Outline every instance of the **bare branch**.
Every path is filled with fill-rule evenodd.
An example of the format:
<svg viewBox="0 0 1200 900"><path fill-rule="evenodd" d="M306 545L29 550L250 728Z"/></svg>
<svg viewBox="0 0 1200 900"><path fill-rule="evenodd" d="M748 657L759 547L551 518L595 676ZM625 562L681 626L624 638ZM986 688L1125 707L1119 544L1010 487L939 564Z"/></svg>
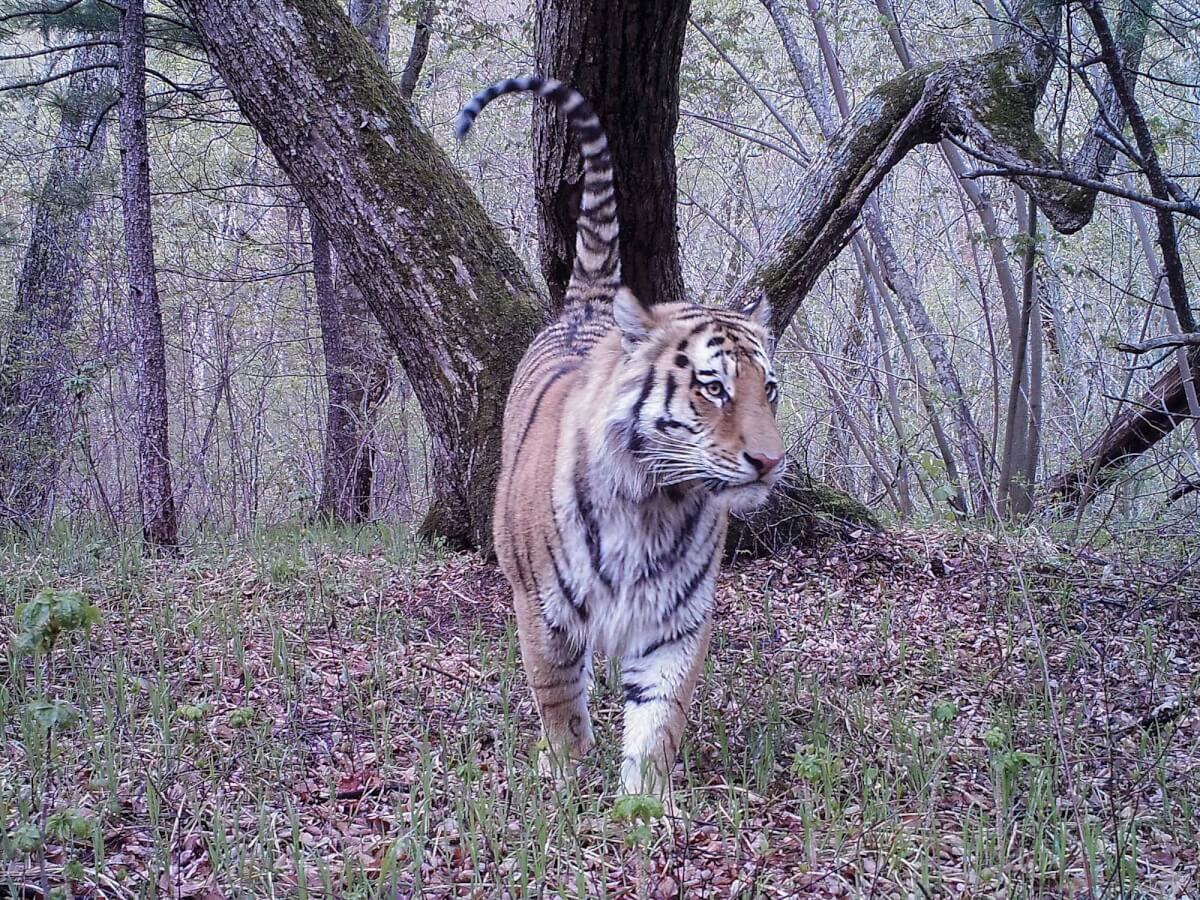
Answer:
<svg viewBox="0 0 1200 900"><path fill-rule="evenodd" d="M79 5L84 0L66 0L68 1L57 7L47 7L22 10L12 13L0 16L0 23L22 18L59 15Z"/></svg>
<svg viewBox="0 0 1200 900"><path fill-rule="evenodd" d="M78 73L105 68L116 68L114 63L96 63L76 67L39 79L22 82L14 82L0 85L0 92L5 91L22 89L42 86L71 76Z"/></svg>
<svg viewBox="0 0 1200 900"><path fill-rule="evenodd" d="M1165 349L1200 346L1200 333L1192 332L1181 334L1163 335L1149 338L1139 342L1121 342L1116 345L1116 349L1125 352L1138 355Z"/></svg>
<svg viewBox="0 0 1200 900"><path fill-rule="evenodd" d="M1127 77L1126 59L1113 34L1098 0L1084 0L1083 5L1091 21L1102 50L1102 57L1116 95L1127 117L1145 164L1145 173L1153 195L1162 202L1174 197L1177 202L1186 197L1181 188L1170 181L1163 173L1148 125L1135 98L1131 79ZM1156 207L1156 221L1169 294L1183 332L1197 331L1196 321L1189 304L1175 226L1170 211Z"/></svg>
<svg viewBox="0 0 1200 900"><path fill-rule="evenodd" d="M31 52L0 56L0 62L5 62L35 58L61 52L77 50L82 48L106 45L116 45L118 41L97 39L77 42L69 44L52 46Z"/></svg>
<svg viewBox="0 0 1200 900"><path fill-rule="evenodd" d="M796 147L804 151L804 142L799 134L790 122L758 86L722 48L712 35L699 24L694 18L690 18L689 22L705 39L713 48L721 59L728 65L751 90L786 131L791 138Z"/></svg>

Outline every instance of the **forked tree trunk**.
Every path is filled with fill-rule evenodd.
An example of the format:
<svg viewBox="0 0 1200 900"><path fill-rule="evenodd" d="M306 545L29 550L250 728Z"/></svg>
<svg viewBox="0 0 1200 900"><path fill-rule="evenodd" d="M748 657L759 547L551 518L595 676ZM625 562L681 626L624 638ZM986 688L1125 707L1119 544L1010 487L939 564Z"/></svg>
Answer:
<svg viewBox="0 0 1200 900"><path fill-rule="evenodd" d="M142 0L127 0L121 19L119 83L121 97L118 107L121 144L122 202L138 416L138 439L143 538L151 546L168 549L178 544L178 526L172 484L169 448L169 427L164 338L157 285L151 221L149 153L146 116L145 71L145 12Z"/></svg>
<svg viewBox="0 0 1200 900"><path fill-rule="evenodd" d="M14 309L0 357L0 520L28 529L43 525L51 513L60 467L69 449L70 397L66 382L76 367L70 339L77 321L84 278L84 264L92 223L96 176L102 166L106 145L106 127L101 117L113 97L115 69L92 67L116 63L113 44L99 44L76 49L61 113L61 118L50 166L34 204L32 231L17 282Z"/></svg>
<svg viewBox="0 0 1200 900"><path fill-rule="evenodd" d="M620 218L622 279L638 296L650 302L675 302L685 299L677 232L677 179L674 142L679 116L679 73L690 0L549 0L536 6L535 57L539 73L565 81L588 97L609 137L614 161L614 178ZM566 120L552 105L538 102L534 111L535 184L539 215L539 241L542 272L549 287L554 311L559 309L574 260L576 227L581 191L582 165L575 137L567 132Z"/></svg>

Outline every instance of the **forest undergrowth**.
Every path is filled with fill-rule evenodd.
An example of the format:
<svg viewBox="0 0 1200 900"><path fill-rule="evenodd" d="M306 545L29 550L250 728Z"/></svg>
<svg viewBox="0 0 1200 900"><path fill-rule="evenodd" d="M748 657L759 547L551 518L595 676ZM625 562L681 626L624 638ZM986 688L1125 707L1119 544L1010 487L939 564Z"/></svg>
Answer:
<svg viewBox="0 0 1200 900"><path fill-rule="evenodd" d="M278 529L237 546L197 546L179 558L145 558L137 547L79 535L5 547L0 555L5 651L0 707L4 746L0 759L0 896L38 896L44 888L79 897L434 897L1151 896L1195 896L1200 887L1200 710L1200 577L1195 549L1162 544L1137 553L1063 548L1038 533L897 529L729 568L721 577L716 635L674 781L674 807L614 802L622 698L615 662L598 662L593 707L599 747L578 778L549 784L535 772L536 717L523 676L506 588L497 571L477 557L418 549L402 530L370 527L358 530Z"/></svg>

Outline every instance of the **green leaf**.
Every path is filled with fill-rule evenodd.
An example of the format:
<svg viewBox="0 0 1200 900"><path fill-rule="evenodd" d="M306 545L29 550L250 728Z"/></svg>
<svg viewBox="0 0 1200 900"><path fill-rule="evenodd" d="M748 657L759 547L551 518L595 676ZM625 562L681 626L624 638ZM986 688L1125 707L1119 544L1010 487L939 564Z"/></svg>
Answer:
<svg viewBox="0 0 1200 900"><path fill-rule="evenodd" d="M189 722L197 722L204 718L208 710L207 704L202 705L186 704L181 704L177 709L177 715L182 719Z"/></svg>
<svg viewBox="0 0 1200 900"><path fill-rule="evenodd" d="M18 852L28 855L35 853L42 843L41 835L35 824L28 823L14 829L10 834L10 839Z"/></svg>
<svg viewBox="0 0 1200 900"><path fill-rule="evenodd" d="M77 809L72 807L67 807L56 812L50 816L47 822L47 832L60 840L87 840L91 834L91 821Z"/></svg>
<svg viewBox="0 0 1200 900"><path fill-rule="evenodd" d="M82 864L78 859L72 859L66 863L63 869L63 875L66 880L73 882L78 882L83 880L86 874Z"/></svg>
<svg viewBox="0 0 1200 900"><path fill-rule="evenodd" d="M653 795L643 794L630 794L621 797L614 803L610 817L615 821L632 822L640 821L647 824L664 816L665 812L661 799Z"/></svg>
<svg viewBox="0 0 1200 900"><path fill-rule="evenodd" d="M70 703L60 700L51 701L41 698L28 703L27 709L42 728L49 730L68 726L76 721L79 715L78 710Z"/></svg>
<svg viewBox="0 0 1200 900"><path fill-rule="evenodd" d="M997 726L993 726L982 735L982 739L985 745L990 749L994 751L1002 747L1006 741L1006 736L1004 731Z"/></svg>
<svg viewBox="0 0 1200 900"><path fill-rule="evenodd" d="M947 724L951 722L958 716L959 710L956 704L949 700L938 700L933 703L931 709L931 716L934 721L943 724Z"/></svg>

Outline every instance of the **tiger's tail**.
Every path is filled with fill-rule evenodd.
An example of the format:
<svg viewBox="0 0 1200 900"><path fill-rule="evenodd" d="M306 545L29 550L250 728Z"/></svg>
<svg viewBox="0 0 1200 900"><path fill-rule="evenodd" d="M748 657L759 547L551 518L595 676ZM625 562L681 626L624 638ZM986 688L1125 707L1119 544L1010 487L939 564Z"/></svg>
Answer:
<svg viewBox="0 0 1200 900"><path fill-rule="evenodd" d="M496 82L478 93L462 108L454 128L460 141L465 138L476 118L486 105L502 95L517 92L532 92L549 100L564 114L578 138L584 171L580 213L577 223L576 250L571 280L566 293L566 303L599 299L611 300L621 282L618 220L613 178L613 166L607 136L589 102L578 92L557 80L529 75Z"/></svg>

